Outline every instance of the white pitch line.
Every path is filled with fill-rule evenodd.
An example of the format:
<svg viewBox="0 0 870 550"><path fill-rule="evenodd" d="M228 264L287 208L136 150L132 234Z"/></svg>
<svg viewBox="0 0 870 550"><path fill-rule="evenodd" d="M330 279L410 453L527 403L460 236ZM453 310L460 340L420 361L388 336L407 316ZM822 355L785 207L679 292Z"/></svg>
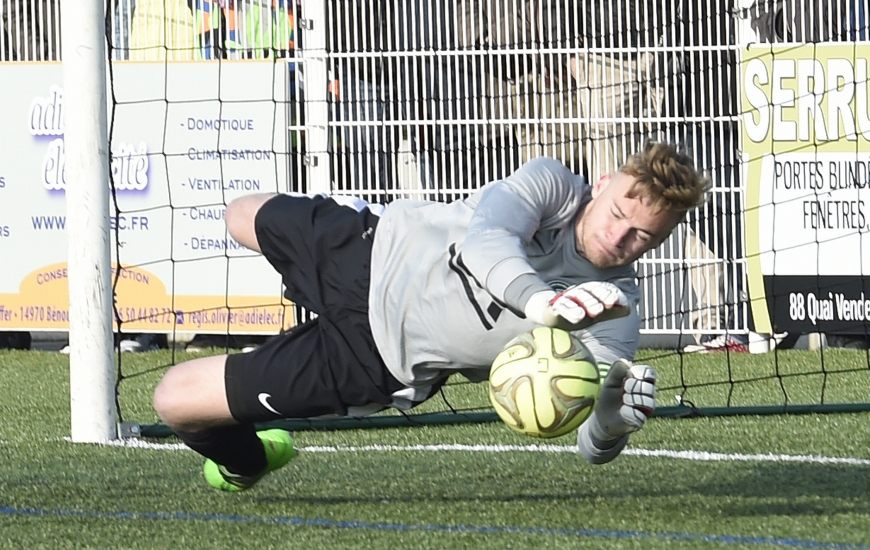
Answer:
<svg viewBox="0 0 870 550"><path fill-rule="evenodd" d="M807 455L759 454L744 454L718 453L695 451L651 450L643 449L627 449L621 454L628 454L636 456L659 457L700 461L734 461L757 462L791 462L825 464L859 465L866 466L870 465L870 459L866 459L843 457L831 457Z"/></svg>
<svg viewBox="0 0 870 550"><path fill-rule="evenodd" d="M441 452L448 451L501 453L506 452L531 452L554 453L576 453L576 447L570 446L544 445L491 445L437 444L432 445L408 445L404 446L392 445L342 446L310 446L299 449L308 452L328 453L337 452Z"/></svg>
<svg viewBox="0 0 870 550"><path fill-rule="evenodd" d="M299 447L298 450L305 453L356 453L379 452L471 452L504 453L511 452L564 453L577 454L576 447L559 445L489 445L435 444L424 445L312 446ZM643 449L628 448L623 451L621 455L644 457L650 457L709 462L786 462L870 466L870 459L805 455L719 453L700 451L686 451ZM142 448L160 450L189 450L185 445L178 443L166 444L149 442L137 439L114 440L107 445L135 448Z"/></svg>

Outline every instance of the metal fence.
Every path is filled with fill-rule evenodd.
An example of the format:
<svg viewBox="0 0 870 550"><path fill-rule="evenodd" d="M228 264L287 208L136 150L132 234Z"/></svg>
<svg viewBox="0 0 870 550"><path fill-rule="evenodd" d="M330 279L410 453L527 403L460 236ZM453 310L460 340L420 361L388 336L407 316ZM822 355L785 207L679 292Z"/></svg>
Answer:
<svg viewBox="0 0 870 550"><path fill-rule="evenodd" d="M713 198L676 230L670 241L638 262L645 334L713 334L748 331L742 216L744 183L740 150L739 63L741 46L754 42L860 41L866 37L866 2L785 0L723 1L543 0L108 0L106 24L110 59L140 61L273 58L286 60L294 105L289 126L300 161L291 168L297 188L359 194L381 202L404 197L453 200L513 171L529 157L553 156L590 180L615 169L647 139L674 141L691 153L713 182ZM60 59L60 21L58 0L0 0L3 29L0 60L12 62L55 61Z"/></svg>

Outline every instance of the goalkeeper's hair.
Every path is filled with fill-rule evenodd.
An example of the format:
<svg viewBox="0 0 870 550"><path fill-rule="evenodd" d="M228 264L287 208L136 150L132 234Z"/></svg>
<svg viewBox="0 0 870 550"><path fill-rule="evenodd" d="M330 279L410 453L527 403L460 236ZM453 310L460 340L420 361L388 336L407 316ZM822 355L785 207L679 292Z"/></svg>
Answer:
<svg viewBox="0 0 870 550"><path fill-rule="evenodd" d="M645 145L643 150L631 156L618 171L633 177L635 181L626 195L631 198L640 198L649 200L654 211L666 210L683 214L705 202L711 183L697 170L691 157L677 148L674 144L649 141Z"/></svg>

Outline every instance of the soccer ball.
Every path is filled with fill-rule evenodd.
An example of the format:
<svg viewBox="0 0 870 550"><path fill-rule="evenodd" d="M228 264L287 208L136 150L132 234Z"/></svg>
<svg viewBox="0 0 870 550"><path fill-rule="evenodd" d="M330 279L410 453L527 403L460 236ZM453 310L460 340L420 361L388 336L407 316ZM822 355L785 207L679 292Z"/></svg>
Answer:
<svg viewBox="0 0 870 550"><path fill-rule="evenodd" d="M566 331L545 327L539 327L512 340L496 358L490 371L489 390L490 400L500 418L513 430L519 433L540 438L554 438L568 433L579 427L590 415L598 399L600 388L598 368L593 355L583 344Z"/></svg>

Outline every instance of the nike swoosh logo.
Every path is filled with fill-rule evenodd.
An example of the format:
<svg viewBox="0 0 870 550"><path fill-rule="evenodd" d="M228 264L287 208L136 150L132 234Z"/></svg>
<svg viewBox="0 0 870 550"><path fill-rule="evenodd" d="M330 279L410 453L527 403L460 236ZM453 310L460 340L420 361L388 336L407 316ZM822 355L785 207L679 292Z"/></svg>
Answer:
<svg viewBox="0 0 870 550"><path fill-rule="evenodd" d="M258 398L259 402L263 405L263 407L277 415L281 416L281 414L270 405L268 401L272 396L268 393L259 393Z"/></svg>

